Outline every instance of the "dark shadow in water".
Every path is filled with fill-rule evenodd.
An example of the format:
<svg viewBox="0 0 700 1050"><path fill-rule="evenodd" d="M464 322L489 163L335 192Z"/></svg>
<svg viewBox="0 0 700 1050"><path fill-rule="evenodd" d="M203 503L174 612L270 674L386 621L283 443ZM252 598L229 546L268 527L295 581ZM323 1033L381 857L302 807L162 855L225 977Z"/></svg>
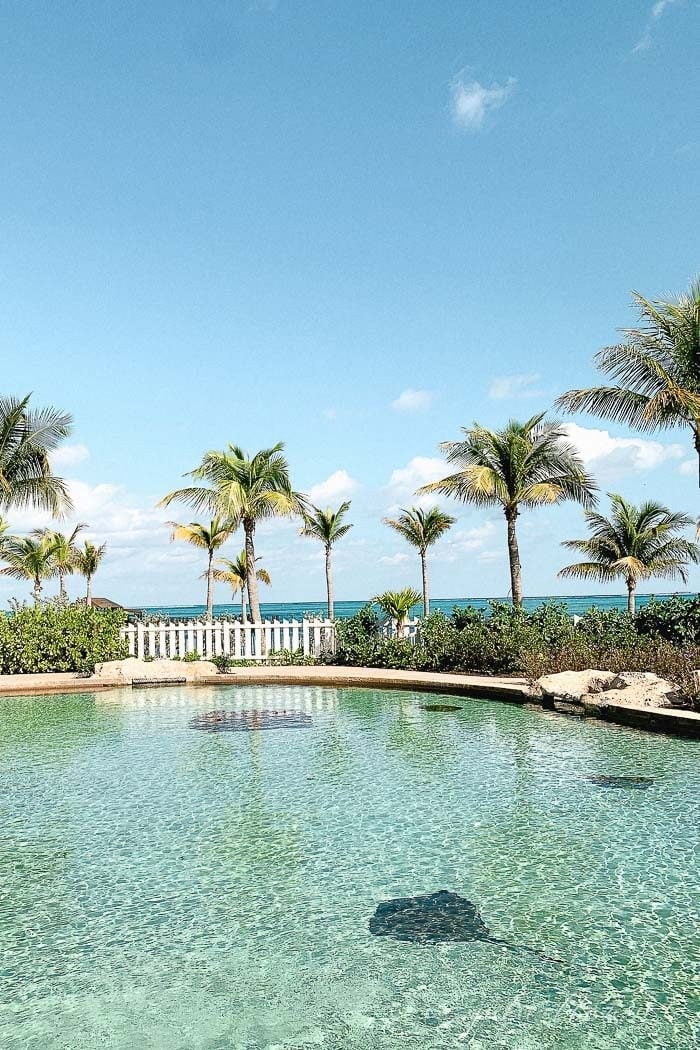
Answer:
<svg viewBox="0 0 700 1050"><path fill-rule="evenodd" d="M643 776L621 775L604 775L588 775L585 779L597 786L611 788L634 789L643 790L649 788L654 782L654 778Z"/></svg>
<svg viewBox="0 0 700 1050"><path fill-rule="evenodd" d="M442 703L427 703L418 705L421 710L432 712L453 712L462 710L462 706Z"/></svg>
<svg viewBox="0 0 700 1050"><path fill-rule="evenodd" d="M236 711L216 710L196 715L188 723L189 728L213 733L224 732L241 732L287 728L305 728L311 726L312 720L310 716L302 712L290 710L253 710Z"/></svg>
<svg viewBox="0 0 700 1050"><path fill-rule="evenodd" d="M376 936L387 936L399 941L429 945L478 941L499 945L510 950L527 952L547 961L562 962L528 946L514 944L491 936L489 930L472 902L445 889L429 894L419 895L414 897L393 899L379 904L369 922L369 932Z"/></svg>

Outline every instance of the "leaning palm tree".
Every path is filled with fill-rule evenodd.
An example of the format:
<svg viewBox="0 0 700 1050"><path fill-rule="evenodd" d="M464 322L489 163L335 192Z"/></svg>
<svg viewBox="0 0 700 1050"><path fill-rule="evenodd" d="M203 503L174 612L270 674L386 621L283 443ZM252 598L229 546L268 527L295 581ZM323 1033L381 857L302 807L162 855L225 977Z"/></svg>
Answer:
<svg viewBox="0 0 700 1050"><path fill-rule="evenodd" d="M29 407L30 395L20 399L8 396L0 396L0 510L12 507L44 509L57 518L72 507L65 480L53 474L49 457L71 433L73 417L52 407L33 409Z"/></svg>
<svg viewBox="0 0 700 1050"><path fill-rule="evenodd" d="M17 580L30 580L33 584L32 594L36 606L40 603L43 581L57 575L52 545L47 537L31 536L27 537L10 537L3 542L2 559L6 564L4 568L0 569L0 573Z"/></svg>
<svg viewBox="0 0 700 1050"><path fill-rule="evenodd" d="M312 505L304 518L304 522L299 535L318 540L324 545L327 594L327 604L328 616L329 620L334 620L334 596L332 566L332 549L335 543L346 535L353 526L349 523L344 523L343 520L350 507L350 501L344 501L335 512L331 507L324 510Z"/></svg>
<svg viewBox="0 0 700 1050"><path fill-rule="evenodd" d="M424 617L429 615L429 590L427 564L427 550L451 528L456 519L435 507L425 510L418 507L414 507L409 510L402 508L398 519L384 518L384 523L396 531L413 546L418 549L421 559Z"/></svg>
<svg viewBox="0 0 700 1050"><path fill-rule="evenodd" d="M386 591L372 599L381 609L392 623L398 637L404 633L405 623L410 613L411 609L421 601L421 594L412 588L405 588L399 591Z"/></svg>
<svg viewBox="0 0 700 1050"><path fill-rule="evenodd" d="M65 576L73 574L76 570L76 563L79 552L76 540L80 532L87 527L84 523L77 524L69 535L48 528L34 530L33 535L37 538L45 538L51 547L56 574L59 580L59 600L64 603L68 600L65 585Z"/></svg>
<svg viewBox="0 0 700 1050"><path fill-rule="evenodd" d="M595 358L597 368L614 381L614 385L570 390L558 399L557 406L569 412L585 412L646 431L683 427L690 428L700 464L700 280L695 280L687 293L669 301L650 301L633 292L633 299L640 312L643 327L624 329L625 342L600 349Z"/></svg>
<svg viewBox="0 0 700 1050"><path fill-rule="evenodd" d="M177 500L199 509L205 507L243 526L248 572L247 587L252 617L255 622L260 621L260 609L256 575L254 569L256 560L254 539L256 526L259 521L281 516L286 517L304 514L307 508L306 498L291 488L288 463L283 454L283 442L249 456L241 447L230 444L226 450L207 452L199 466L188 475L207 484L199 486L192 486L173 491L163 498L159 505L166 506Z"/></svg>
<svg viewBox="0 0 700 1050"><path fill-rule="evenodd" d="M448 462L459 465L459 471L420 489L420 493L437 492L480 507L500 506L506 518L512 599L514 605L522 605L522 574L516 527L516 521L521 509L556 504L573 499L588 507L595 504L595 482L586 472L574 447L567 442L564 428L557 422L545 422L543 412L523 423L511 420L504 429L495 432L475 423L471 429L463 428L464 440L445 442L440 446Z"/></svg>
<svg viewBox="0 0 700 1050"><path fill-rule="evenodd" d="M634 615L636 590L639 581L655 576L666 578L679 578L685 583L687 579L687 564L700 562L700 546L677 535L682 530L693 524L693 519L686 514L673 512L661 504L651 501L635 506L617 494L610 494L611 513L609 518L591 511L585 513L586 522L591 534L587 539L564 541L563 546L584 554L588 560L567 566L558 573L560 577L609 582L622 578L627 585L629 614Z"/></svg>
<svg viewBox="0 0 700 1050"><path fill-rule="evenodd" d="M247 622L246 598L247 578L248 580L246 552L244 548L235 560L219 559L214 570L214 579L218 582L227 583L231 588L234 597L240 591L241 605L241 623ZM255 575L257 580L267 585L271 585L271 578L265 569L261 568L256 570Z"/></svg>
<svg viewBox="0 0 700 1050"><path fill-rule="evenodd" d="M213 614L213 588L215 577L213 571L213 559L216 552L230 537L236 529L235 523L215 516L208 525L195 522L180 524L176 522L167 522L172 528L171 541L185 541L196 547L207 551L208 561L204 577L207 581L206 614L207 621L211 621Z"/></svg>
<svg viewBox="0 0 700 1050"><path fill-rule="evenodd" d="M79 550L75 559L75 570L86 579L86 606L90 607L92 604L92 579L96 572L106 552L106 544L96 546L89 541L85 541L83 549Z"/></svg>

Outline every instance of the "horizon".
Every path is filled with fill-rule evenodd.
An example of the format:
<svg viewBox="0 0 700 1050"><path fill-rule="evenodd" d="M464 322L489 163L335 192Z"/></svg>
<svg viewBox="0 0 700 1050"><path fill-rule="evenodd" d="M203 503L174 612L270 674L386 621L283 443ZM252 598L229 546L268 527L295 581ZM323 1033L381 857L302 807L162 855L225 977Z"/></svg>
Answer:
<svg viewBox="0 0 700 1050"><path fill-rule="evenodd" d="M406 6L277 2L127 5L78 2L69 9L15 6L5 12L0 81L5 102L0 121L6 156L4 278L3 391L72 413L75 432L55 458L56 470L70 480L78 520L90 524L84 536L109 545L93 590L126 605L200 604L204 559L185 544L170 544L165 521L195 519L185 507L154 508L207 451L233 441L252 451L285 439L293 486L322 504L350 499L352 531L335 552L336 597L420 584L419 557L380 523L383 515L413 503L415 489L446 472L437 446L476 420L492 428L547 408L563 390L597 381L592 355L635 321L631 289L651 298L685 292L697 269L698 162L700 143L689 99L698 95L697 6L687 2L592 4L585 13L562 8L528 11L511 2ZM689 435L680 431L647 435L588 416L566 417L570 436L604 493L617 490L636 503L649 496L695 516L698 468ZM503 515L439 501L459 522L431 554L431 591L485 597L509 592ZM591 586L555 579L568 557L559 542L586 534L580 507L522 513L519 528L526 595L586 595ZM257 550L272 579L260 602L324 601L323 552L290 522L273 522L257 528ZM45 514L8 513L14 532L48 522ZM0 606L31 588L0 577ZM687 591L700 591L700 568L691 565ZM69 595L83 594L82 580L68 579ZM222 553L240 550L237 538Z"/></svg>

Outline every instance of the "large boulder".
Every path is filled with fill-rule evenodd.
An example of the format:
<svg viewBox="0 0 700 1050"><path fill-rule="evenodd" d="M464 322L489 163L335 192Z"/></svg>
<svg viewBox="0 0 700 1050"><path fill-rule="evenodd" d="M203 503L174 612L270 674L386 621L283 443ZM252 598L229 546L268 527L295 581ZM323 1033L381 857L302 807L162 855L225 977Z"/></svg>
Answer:
<svg viewBox="0 0 700 1050"><path fill-rule="evenodd" d="M535 692L542 700L544 706L553 706L558 703L570 705L575 704L581 705L585 696L600 693L611 685L616 676L614 672L603 671L594 669L587 669L582 671L568 671L542 676L536 683Z"/></svg>
<svg viewBox="0 0 700 1050"><path fill-rule="evenodd" d="M678 687L673 683L649 672L623 672L616 676L605 691L604 697L607 704L611 703L658 708L667 708L677 706L681 703L682 697Z"/></svg>
<svg viewBox="0 0 700 1050"><path fill-rule="evenodd" d="M165 659L147 661L132 657L121 660L105 662L95 665L94 677L130 685L134 680L149 681L181 681L184 677L188 682L218 674L216 665L209 661L194 661L190 662Z"/></svg>

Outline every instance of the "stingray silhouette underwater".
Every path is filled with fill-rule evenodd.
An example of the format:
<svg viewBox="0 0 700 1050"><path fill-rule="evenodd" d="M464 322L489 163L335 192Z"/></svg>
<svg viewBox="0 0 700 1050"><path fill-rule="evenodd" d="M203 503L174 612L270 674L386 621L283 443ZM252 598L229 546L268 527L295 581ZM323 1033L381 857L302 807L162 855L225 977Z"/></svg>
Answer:
<svg viewBox="0 0 700 1050"><path fill-rule="evenodd" d="M379 903L369 922L369 930L372 935L390 937L398 941L429 945L478 941L501 946L513 951L521 951L536 955L543 960L561 963L565 961L547 955L534 948L493 937L473 902L447 890L440 890L435 892L406 898L397 898Z"/></svg>

